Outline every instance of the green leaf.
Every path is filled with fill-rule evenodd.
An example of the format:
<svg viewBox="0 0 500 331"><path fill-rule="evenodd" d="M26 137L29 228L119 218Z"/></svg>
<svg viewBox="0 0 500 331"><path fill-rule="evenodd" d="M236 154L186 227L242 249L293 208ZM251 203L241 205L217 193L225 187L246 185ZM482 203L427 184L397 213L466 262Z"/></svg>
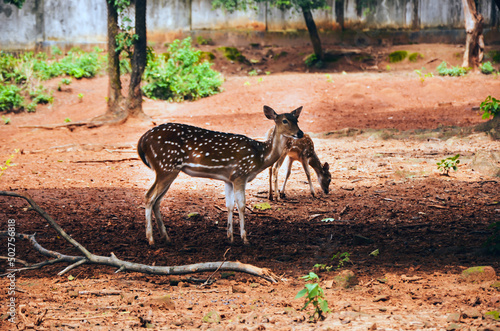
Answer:
<svg viewBox="0 0 500 331"><path fill-rule="evenodd" d="M325 313L329 312L330 311L328 307L328 303L327 300L320 298L318 300L319 306L322 312Z"/></svg>
<svg viewBox="0 0 500 331"><path fill-rule="evenodd" d="M297 293L297 296L296 294L295 299L301 298L305 296L306 294L307 296L308 290L305 288L303 289Z"/></svg>
<svg viewBox="0 0 500 331"><path fill-rule="evenodd" d="M262 203L258 203L254 205L254 209L263 210L267 210L272 208L270 204L266 202Z"/></svg>
<svg viewBox="0 0 500 331"><path fill-rule="evenodd" d="M76 278L74 276L70 275L69 274L68 279L70 281L72 281Z"/></svg>

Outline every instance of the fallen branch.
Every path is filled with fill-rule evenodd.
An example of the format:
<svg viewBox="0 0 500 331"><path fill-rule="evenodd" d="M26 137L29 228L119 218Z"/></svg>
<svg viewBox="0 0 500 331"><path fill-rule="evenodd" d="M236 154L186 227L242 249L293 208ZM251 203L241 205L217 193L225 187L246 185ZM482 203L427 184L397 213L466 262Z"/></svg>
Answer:
<svg viewBox="0 0 500 331"><path fill-rule="evenodd" d="M61 128L68 128L69 130L73 130L78 127L94 128L102 126L108 124L103 122L82 121L78 121L80 122L75 122L59 124L39 125L22 125L17 127L22 128L31 128L44 129L51 130Z"/></svg>
<svg viewBox="0 0 500 331"><path fill-rule="evenodd" d="M131 158L114 159L96 160L86 160L74 161L70 161L73 163L100 163L117 162L121 162L130 161L141 160L137 157L129 157Z"/></svg>
<svg viewBox="0 0 500 331"><path fill-rule="evenodd" d="M69 262L73 264L67 267L63 272L83 264L91 264L106 265L118 268L117 272L124 271L141 272L141 273L161 275L180 275L193 273L212 272L217 270L224 271L233 271L246 273L263 278L271 282L276 283L279 279L273 272L266 268L260 268L249 264L245 264L238 262L225 261L219 262L209 262L178 266L154 266L120 260L112 252L110 257L96 255L92 254L83 246L70 236L42 209L38 205L28 194L5 191L0 191L0 196L8 196L22 198L26 200L31 206L36 211L54 228L59 235L79 250L84 256L69 256L46 249L36 242L34 235L20 234L16 233L16 237L29 240L33 247L42 254L46 256L55 258L54 260L46 261L36 265L39 269L45 265L63 262ZM34 265L18 269L18 271L37 268ZM8 232L0 232L0 236L7 236Z"/></svg>

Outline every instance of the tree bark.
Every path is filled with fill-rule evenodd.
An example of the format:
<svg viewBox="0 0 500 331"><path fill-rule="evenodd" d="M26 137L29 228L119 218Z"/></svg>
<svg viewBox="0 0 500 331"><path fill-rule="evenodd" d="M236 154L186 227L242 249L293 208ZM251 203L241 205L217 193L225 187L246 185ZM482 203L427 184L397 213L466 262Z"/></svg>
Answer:
<svg viewBox="0 0 500 331"><path fill-rule="evenodd" d="M128 94L126 103L129 116L141 118L147 118L142 109L142 96L141 83L147 60L147 41L146 18L146 10L147 0L135 0L135 32L138 36L134 44L134 53L131 62L132 66L132 70Z"/></svg>
<svg viewBox="0 0 500 331"><path fill-rule="evenodd" d="M108 75L109 79L108 86L108 91L107 110L105 116L112 117L120 117L120 114L124 112L124 98L121 92L122 88L120 77L119 54L116 50L116 37L119 31L118 22L118 14L117 9L114 5L114 1L106 1L107 7L107 23L108 45Z"/></svg>
<svg viewBox="0 0 500 331"><path fill-rule="evenodd" d="M345 4L345 0L336 0L335 3L335 12L337 24L340 26L341 32L343 32L345 28L344 12Z"/></svg>
<svg viewBox="0 0 500 331"><path fill-rule="evenodd" d="M463 60L462 67L470 67L474 71L478 71L484 55L484 47L483 26L484 18L477 12L474 0L462 0L464 11L465 25L467 37L466 38L466 45Z"/></svg>
<svg viewBox="0 0 500 331"><path fill-rule="evenodd" d="M318 60L322 60L324 59L324 55L323 50L321 45L321 41L318 33L317 28L310 9L305 7L301 7L302 11L312 44L314 52Z"/></svg>
<svg viewBox="0 0 500 331"><path fill-rule="evenodd" d="M495 3L498 9L500 10L500 0L494 0Z"/></svg>

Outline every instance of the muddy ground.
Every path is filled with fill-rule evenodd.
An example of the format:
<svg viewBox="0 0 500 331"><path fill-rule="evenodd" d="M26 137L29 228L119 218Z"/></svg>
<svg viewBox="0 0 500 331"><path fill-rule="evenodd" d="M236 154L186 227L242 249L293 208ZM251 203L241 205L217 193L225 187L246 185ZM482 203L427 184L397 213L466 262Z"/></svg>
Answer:
<svg viewBox="0 0 500 331"><path fill-rule="evenodd" d="M284 51L275 47L248 47L243 54L260 62L252 65L229 62L216 52L215 67L225 74L224 93L195 102L173 103L145 100L143 109L157 124L172 121L262 138L271 125L262 112L263 104L282 112L305 106L298 125L313 137L319 159L330 164L332 179L330 195L319 193L312 198L302 167L295 163L284 200L270 203L272 209L260 212L252 207L267 201L268 175L266 170L247 186L247 207L246 226L251 246L244 246L237 235L234 246L227 243L224 183L180 174L165 197L161 209L173 244L163 245L155 228L156 247L150 248L145 237L143 198L155 175L135 155L137 139L153 125L132 120L121 126L49 130L24 127L87 119L104 113L108 77L74 81L68 88L54 92L54 104L40 107L36 113L6 114L12 123L0 127L0 159L3 165L16 148L13 164L0 178L0 190L26 192L72 236L94 254L109 256L111 252L125 261L168 266L223 260L238 261L270 269L284 280L276 284L242 273L212 273L183 276L154 276L137 273L115 273L111 267L83 265L61 276L56 275L67 265L55 265L15 274L17 325L7 322L9 278L1 278L1 329L134 329L144 327L159 329L268 330L319 330L500 329L500 323L488 313L500 310L500 291L491 286L497 277L481 282L460 281L461 271L473 266L491 266L499 272L500 259L483 245L493 233L489 225L500 220L499 180L474 169L473 158L482 151L500 152L500 143L470 129L482 121L476 108L488 95L499 96L500 78L473 73L459 78L433 76L421 80L414 70L434 71L441 60L459 66L462 48L451 45L416 45L351 51L323 69L308 69L301 63L308 49L290 48L278 59L269 56ZM0 196L1 223L6 231L9 219L15 220L15 231L35 235L41 246L67 255L79 255L78 251L55 234L45 221L22 200ZM310 323L311 306L301 311L304 301L293 297L305 286L301 277L314 269L318 273L331 311L323 322ZM387 52L397 49L420 52L424 56L416 62L387 63ZM16 241L16 257L32 264L45 259L26 242ZM459 169L443 177L436 167L436 162L460 153ZM349 269L357 278L357 284L346 289L331 283L340 271ZM350 261L341 266L332 255L348 252ZM334 270L321 272L312 267L316 264L332 265ZM201 287L199 279L215 279L215 283ZM7 255L7 239L2 238L2 255ZM370 61L358 57L360 52L372 54ZM260 76L247 76L252 69L259 70ZM8 265L2 262L0 272L5 273ZM316 192L321 190L313 173ZM57 80L46 83L57 87Z"/></svg>

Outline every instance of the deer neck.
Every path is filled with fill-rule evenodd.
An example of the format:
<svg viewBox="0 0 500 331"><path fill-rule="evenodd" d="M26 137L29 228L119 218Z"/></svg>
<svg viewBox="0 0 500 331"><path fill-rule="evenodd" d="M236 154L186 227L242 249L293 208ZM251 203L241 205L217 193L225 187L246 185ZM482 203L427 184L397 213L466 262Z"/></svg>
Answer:
<svg viewBox="0 0 500 331"><path fill-rule="evenodd" d="M290 138L284 136L276 133L276 127L270 130L267 135L267 139L264 143L263 150L263 169L268 167L275 163L280 157L284 151L286 147L287 142Z"/></svg>
<svg viewBox="0 0 500 331"><path fill-rule="evenodd" d="M323 168L321 163L317 155L313 152L311 156L309 157L308 164L313 168L319 178L320 175L322 175Z"/></svg>

